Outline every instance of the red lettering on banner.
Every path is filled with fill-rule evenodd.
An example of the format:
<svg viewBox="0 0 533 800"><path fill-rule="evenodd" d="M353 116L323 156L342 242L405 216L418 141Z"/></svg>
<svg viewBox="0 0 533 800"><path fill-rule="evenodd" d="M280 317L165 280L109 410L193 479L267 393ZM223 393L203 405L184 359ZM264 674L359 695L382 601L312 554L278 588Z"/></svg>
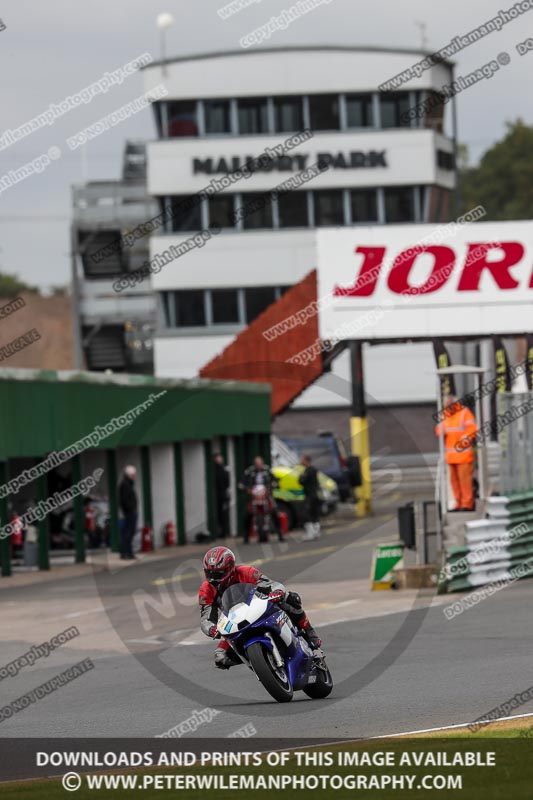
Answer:
<svg viewBox="0 0 533 800"><path fill-rule="evenodd" d="M431 246L417 247L416 251L412 248L402 251L394 261L388 280L388 288L397 294L408 293L424 294L436 291L445 284L452 272L455 264L455 253L449 246ZM417 258L423 254L428 254L432 256L434 261L431 273L421 286L415 287L408 283L410 273Z"/></svg>
<svg viewBox="0 0 533 800"><path fill-rule="evenodd" d="M388 276L387 284L390 291L396 294L421 295L435 292L445 285L452 273L456 264L456 256L453 248L443 245L417 245L405 249L395 258ZM479 291L481 278L483 271L489 271L498 289L507 290L518 288L520 284L511 274L510 270L520 262L526 250L520 242L486 242L467 244L467 252L456 291ZM354 283L346 287L335 284L333 292L334 297L367 297L374 294L382 268L387 247L375 246L360 246L355 249L355 253L363 256L363 261ZM433 256L433 264L429 275L422 285L414 286L408 281L417 258L422 255ZM498 260L488 260L488 255L498 252ZM528 287L533 289L533 272Z"/></svg>
<svg viewBox="0 0 533 800"><path fill-rule="evenodd" d="M489 270L495 282L500 289L512 289L519 286L519 282L510 275L509 270L519 262L524 254L524 246L517 242L502 242L500 243L487 243L469 244L464 268L458 286L458 291L479 291L480 278L483 270ZM492 250L504 250L504 256L497 261L487 261L487 255ZM476 258L472 258L471 254L477 250L480 255Z"/></svg>
<svg viewBox="0 0 533 800"><path fill-rule="evenodd" d="M358 276L355 282L352 286L346 287L335 285L333 293L334 296L368 296L374 293L386 250L386 247L357 247L355 252L363 255L364 259Z"/></svg>

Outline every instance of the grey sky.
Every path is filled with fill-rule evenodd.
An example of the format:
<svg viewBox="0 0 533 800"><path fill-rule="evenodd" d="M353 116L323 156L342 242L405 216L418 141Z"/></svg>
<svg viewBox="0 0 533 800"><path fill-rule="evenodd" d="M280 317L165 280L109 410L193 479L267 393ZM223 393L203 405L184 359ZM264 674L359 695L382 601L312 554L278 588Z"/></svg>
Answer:
<svg viewBox="0 0 533 800"><path fill-rule="evenodd" d="M50 0L46 4L30 0L3 0L0 17L7 28L0 32L0 71L3 97L0 133L23 123L41 111L145 52L159 58L159 35L154 23L157 13L170 11L177 20L167 37L168 56L239 48L239 39L292 4L292 0L261 0L228 20L222 20L215 11L229 0L89 0ZM0 176L46 152L50 146L60 146L63 155L39 175L34 175L0 194L0 269L17 273L26 280L44 287L69 281L69 254L70 186L84 179L80 151L69 152L65 139L137 97L143 90L141 74L136 74L75 110L0 153ZM355 0L331 0L274 35L264 46L295 44L330 44L420 47L422 37L414 21L426 21L428 48L439 49L457 35L464 34L514 4L503 0L449 0L445 4L420 0L373 0L372 4ZM506 51L512 60L490 80L484 80L457 98L460 140L468 145L473 162L504 133L505 121L520 117L533 125L533 107L529 101L533 68L533 52L520 58L515 45L533 34L533 9L456 56L457 74L465 75ZM87 148L87 179L115 179L120 173L123 144L126 138L152 138L155 132L150 109L146 109L90 142Z"/></svg>

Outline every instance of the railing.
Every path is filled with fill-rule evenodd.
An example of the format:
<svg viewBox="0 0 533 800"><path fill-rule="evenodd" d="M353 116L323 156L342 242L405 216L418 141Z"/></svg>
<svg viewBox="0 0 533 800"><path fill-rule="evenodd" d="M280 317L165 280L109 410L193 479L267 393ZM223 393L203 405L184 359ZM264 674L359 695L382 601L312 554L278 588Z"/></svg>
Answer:
<svg viewBox="0 0 533 800"><path fill-rule="evenodd" d="M73 212L75 224L86 225L115 221L125 224L138 223L148 220L158 214L158 204L147 192L147 188L144 182L135 183L107 182L103 181L73 188Z"/></svg>
<svg viewBox="0 0 533 800"><path fill-rule="evenodd" d="M497 395L497 415L498 437L501 450L500 473L500 494L505 495L517 492L523 492L533 489L533 419L530 412L533 411L533 392L517 393L504 392Z"/></svg>
<svg viewBox="0 0 533 800"><path fill-rule="evenodd" d="M126 204L143 202L150 199L147 192L147 188L145 182L136 183L124 183L113 181L102 181L100 182L95 182L82 186L77 186L73 187L73 204L75 208L85 209L89 206L113 206Z"/></svg>

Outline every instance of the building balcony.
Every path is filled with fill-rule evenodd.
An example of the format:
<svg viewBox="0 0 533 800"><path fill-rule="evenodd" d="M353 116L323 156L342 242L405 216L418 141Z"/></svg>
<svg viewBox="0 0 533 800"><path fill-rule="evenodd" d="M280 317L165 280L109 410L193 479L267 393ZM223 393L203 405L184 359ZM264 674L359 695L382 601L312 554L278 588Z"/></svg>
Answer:
<svg viewBox="0 0 533 800"><path fill-rule="evenodd" d="M133 226L151 218L159 212L156 201L147 195L146 182L95 181L82 186L73 186L73 219L74 225L81 229L86 229Z"/></svg>

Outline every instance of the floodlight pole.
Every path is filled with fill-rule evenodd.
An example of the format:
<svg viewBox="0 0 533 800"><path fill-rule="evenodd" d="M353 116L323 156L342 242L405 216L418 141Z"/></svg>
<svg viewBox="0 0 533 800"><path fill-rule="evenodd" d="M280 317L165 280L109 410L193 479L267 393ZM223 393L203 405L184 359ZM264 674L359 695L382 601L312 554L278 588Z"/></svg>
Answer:
<svg viewBox="0 0 533 800"><path fill-rule="evenodd" d="M156 24L160 31L160 43L161 57L162 77L167 78L166 40L165 37L166 30L172 26L174 22L174 18L172 14L166 13L160 13L156 19Z"/></svg>

